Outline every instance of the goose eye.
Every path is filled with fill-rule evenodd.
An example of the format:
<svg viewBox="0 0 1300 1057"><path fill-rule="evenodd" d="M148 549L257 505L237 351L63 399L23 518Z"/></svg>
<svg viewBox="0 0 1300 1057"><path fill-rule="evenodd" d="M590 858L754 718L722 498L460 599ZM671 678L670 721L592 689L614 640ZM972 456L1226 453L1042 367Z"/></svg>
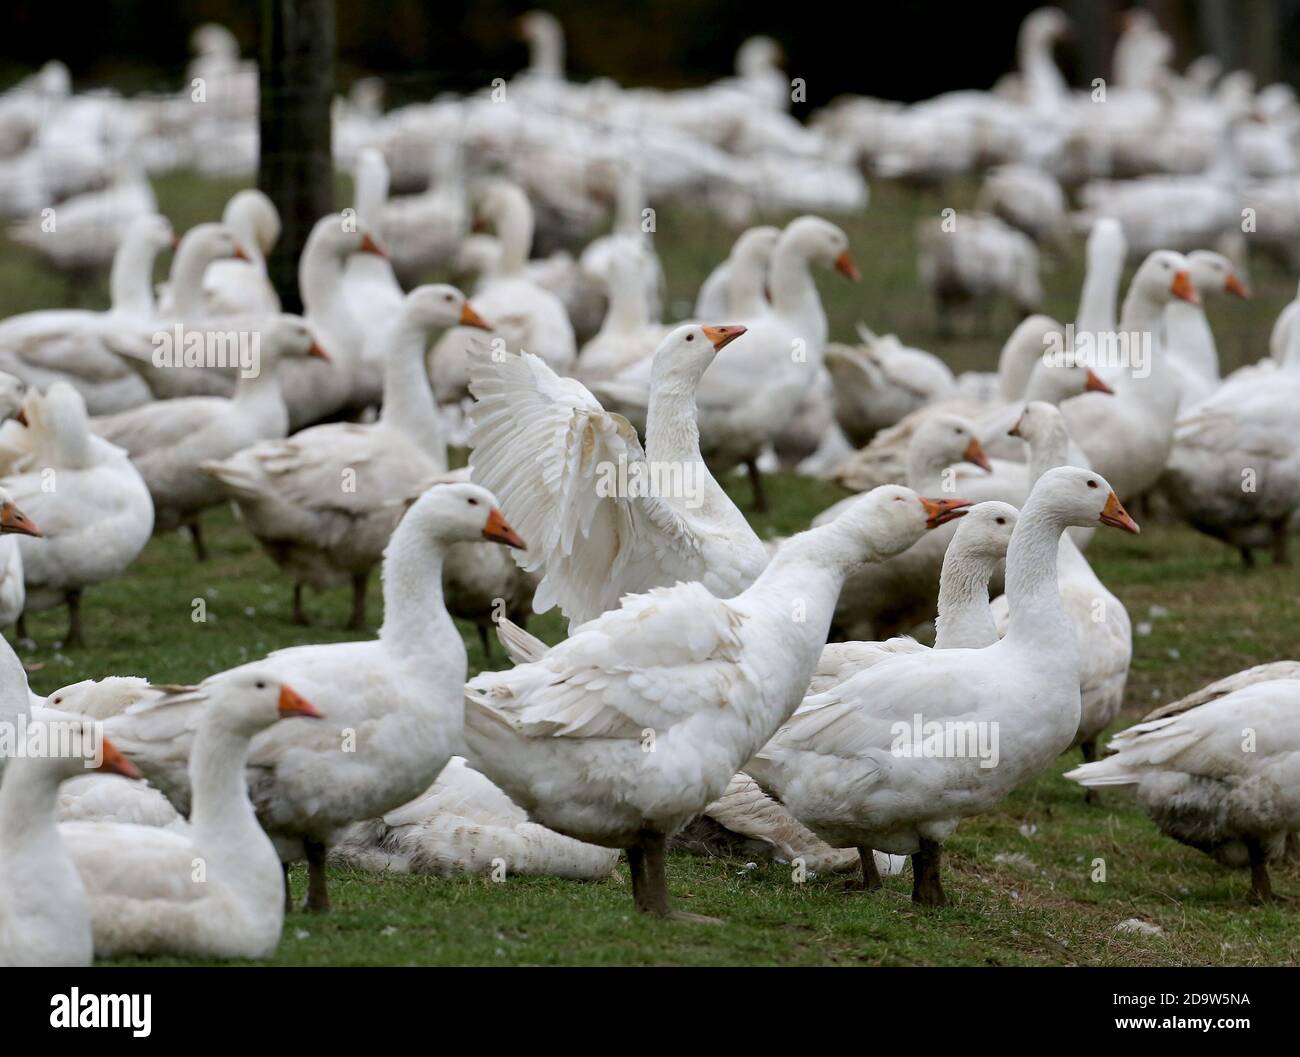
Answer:
<svg viewBox="0 0 1300 1057"><path fill-rule="evenodd" d="M1004 517L998 517L995 522L999 525L1003 525L1007 522Z"/></svg>
<svg viewBox="0 0 1300 1057"><path fill-rule="evenodd" d="M255 684L256 689L265 689L266 685L265 681L259 679Z"/></svg>
<svg viewBox="0 0 1300 1057"><path fill-rule="evenodd" d="M1089 480L1087 483L1089 487L1094 489L1098 487L1098 483L1094 480Z"/></svg>
<svg viewBox="0 0 1300 1057"><path fill-rule="evenodd" d="M467 501L469 505L473 506L477 506L480 502L475 498L470 497Z"/></svg>
<svg viewBox="0 0 1300 1057"><path fill-rule="evenodd" d="M693 341L694 339L694 334L688 334L685 340L688 341Z"/></svg>

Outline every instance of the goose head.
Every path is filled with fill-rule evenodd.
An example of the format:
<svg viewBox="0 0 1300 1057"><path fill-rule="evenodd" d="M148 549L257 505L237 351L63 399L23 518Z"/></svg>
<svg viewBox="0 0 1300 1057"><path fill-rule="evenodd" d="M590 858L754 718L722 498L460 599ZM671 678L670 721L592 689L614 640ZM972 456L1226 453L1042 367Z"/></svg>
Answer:
<svg viewBox="0 0 1300 1057"><path fill-rule="evenodd" d="M1059 436L1064 437L1068 440L1068 432L1064 417L1058 408L1044 401L1031 401L1025 407L1014 426L1008 432L1009 436L1017 437L1032 445L1053 439Z"/></svg>
<svg viewBox="0 0 1300 1057"><path fill-rule="evenodd" d="M778 71L784 54L779 43L770 37L761 35L748 38L740 46L736 55L735 70L738 77L755 77L774 70Z"/></svg>
<svg viewBox="0 0 1300 1057"><path fill-rule="evenodd" d="M329 362L331 358L326 350L319 343L313 330L303 318L292 314L282 314L273 317L261 327L261 352L264 367L273 365L282 358L316 358Z"/></svg>
<svg viewBox="0 0 1300 1057"><path fill-rule="evenodd" d="M515 29L518 36L527 42L530 52L530 69L533 73L556 77L563 77L564 34L561 24L555 16L546 11L534 10L519 17L515 24Z"/></svg>
<svg viewBox="0 0 1300 1057"><path fill-rule="evenodd" d="M510 526L500 510L494 495L484 487L465 482L432 485L407 510L402 523L402 529L419 531L429 539L444 544L487 540L502 543L512 548L525 549L526 543Z"/></svg>
<svg viewBox="0 0 1300 1057"><path fill-rule="evenodd" d="M774 226L762 225L747 229L737 239L731 251L730 258L733 263L740 266L765 269L773 254L782 231Z"/></svg>
<svg viewBox="0 0 1300 1057"><path fill-rule="evenodd" d="M874 489L846 507L830 524L838 535L848 537L856 554L856 562L879 562L905 551L920 539L924 532L963 516L970 504L968 500L951 498L939 499L926 498L909 488L898 485L885 485Z"/></svg>
<svg viewBox="0 0 1300 1057"><path fill-rule="evenodd" d="M1045 356L1035 364L1023 397L1028 401L1042 401L1052 404L1058 404L1067 399L1088 392L1096 392L1107 395L1113 395L1113 389L1102 380L1091 368L1075 361L1074 356L1068 353L1060 357Z"/></svg>
<svg viewBox="0 0 1300 1057"><path fill-rule="evenodd" d="M1113 489L1105 479L1094 471L1072 466L1059 466L1045 472L1036 483L1026 504L1026 511L1032 506L1035 511L1046 513L1062 526L1094 527L1099 523L1136 535L1141 529L1124 509Z"/></svg>
<svg viewBox="0 0 1300 1057"><path fill-rule="evenodd" d="M909 444L908 455L909 478L913 483L929 480L938 475L947 467L959 462L969 462L988 472L993 468L970 422L956 415L939 413L930 416L918 427Z"/></svg>
<svg viewBox="0 0 1300 1057"><path fill-rule="evenodd" d="M385 253L373 234L362 224L358 224L355 217L345 217L342 213L327 214L317 221L313 227L303 254L303 258L321 256L331 257L340 262L356 253L369 253L384 257Z"/></svg>
<svg viewBox="0 0 1300 1057"><path fill-rule="evenodd" d="M1205 250L1196 250L1188 254L1192 284L1202 298L1226 293L1242 299L1250 299L1250 291L1238 275L1231 261L1221 253Z"/></svg>
<svg viewBox="0 0 1300 1057"><path fill-rule="evenodd" d="M1137 295L1156 305L1162 306L1176 299L1199 305L1200 299L1192 280L1190 262L1183 254L1168 250L1157 250L1148 255L1133 277L1129 292L1130 296Z"/></svg>
<svg viewBox="0 0 1300 1057"><path fill-rule="evenodd" d="M679 391L691 391L720 350L746 333L746 327L737 325L701 325L691 324L676 328L664 337L654 354L651 366L651 390L673 389Z"/></svg>
<svg viewBox="0 0 1300 1057"><path fill-rule="evenodd" d="M782 233L780 243L802 258L834 268L853 281L857 281L860 276L849 254L848 236L836 225L817 216L802 216L790 222Z"/></svg>
<svg viewBox="0 0 1300 1057"><path fill-rule="evenodd" d="M199 690L211 702L205 712L205 720L231 733L251 737L283 718L323 718L323 714L270 669L255 666L250 668L240 668L214 676L203 683Z"/></svg>
<svg viewBox="0 0 1300 1057"><path fill-rule="evenodd" d="M185 233L177 250L177 258L198 259L208 262L228 258L249 260L249 254L240 244L233 230L223 223L203 223L195 226Z"/></svg>
<svg viewBox="0 0 1300 1057"><path fill-rule="evenodd" d="M427 284L415 288L404 299L401 311L404 318L425 331L444 330L458 325L487 330L492 329L490 324L480 316L463 293L454 287L446 284Z"/></svg>
<svg viewBox="0 0 1300 1057"><path fill-rule="evenodd" d="M257 189L245 189L235 194L228 202L223 212L222 221L234 232L244 245L253 244L264 257L273 249L281 234L281 220L276 208L267 195Z"/></svg>
<svg viewBox="0 0 1300 1057"><path fill-rule="evenodd" d="M965 510L949 545L949 552L966 559L982 562L996 562L1005 557L1012 533L1019 517L1018 508L1003 502L989 501L974 505Z"/></svg>
<svg viewBox="0 0 1300 1057"><path fill-rule="evenodd" d="M154 255L175 245L175 237L173 227L167 218L159 214L152 213L140 216L131 221L123 238L123 243L138 246Z"/></svg>
<svg viewBox="0 0 1300 1057"><path fill-rule="evenodd" d="M6 489L0 486L0 534L15 534L39 537L43 535L38 527L18 508L11 495Z"/></svg>

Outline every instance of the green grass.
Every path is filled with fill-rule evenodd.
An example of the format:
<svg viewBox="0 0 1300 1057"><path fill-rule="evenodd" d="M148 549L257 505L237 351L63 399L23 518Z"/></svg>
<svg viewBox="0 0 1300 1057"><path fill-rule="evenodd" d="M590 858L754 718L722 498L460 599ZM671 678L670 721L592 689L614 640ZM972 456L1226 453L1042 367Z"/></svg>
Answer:
<svg viewBox="0 0 1300 1057"><path fill-rule="evenodd" d="M1161 836L1132 804L1111 795L1102 809L1085 808L1079 788L1059 777L1076 759L1072 756L1010 797L998 813L964 823L947 848L945 881L953 905L943 910L916 910L909 901L909 876L886 880L884 892L864 896L833 875L795 884L786 867L677 855L669 862L670 886L679 907L726 918L721 929L644 920L632 913L625 866L609 881L585 884L548 879L406 878L333 871L334 912L325 918L296 913L287 920L277 964L1101 964L1134 965L1296 964L1300 959L1295 910L1249 906L1247 878ZM212 558L206 566L194 564L187 539L174 534L154 539L127 576L87 592L84 610L89 648L67 653L53 647L64 626L61 612L38 614L28 622L37 647L21 651L40 693L85 677L138 673L159 681L189 681L285 645L341 639L349 602L344 591L308 599L319 626L301 629L290 624L289 586L224 509L205 521ZM1246 573L1227 549L1180 527L1150 523L1139 538L1100 531L1088 555L1139 626L1126 710L1116 728L1212 679L1249 665L1293 655L1300 614L1300 571L1266 567ZM918 218L970 201L876 185L868 214L846 224L864 281L854 286L831 274L821 281L836 338L849 339L856 319L943 354L958 369L993 366L999 342L993 335L934 341L929 307L915 289L913 229ZM688 301L733 236L707 218L664 210L657 239L670 281L670 303ZM1262 355L1273 318L1294 289L1284 276L1264 270L1253 278L1259 296L1252 304L1210 306L1221 349L1229 366ZM831 484L782 476L771 481L772 513L754 521L763 535L794 532L843 493ZM0 252L0 314L63 304L63 287L25 254ZM179 228L217 215L230 186L178 175L159 181L159 199ZM1046 277L1049 312L1069 318L1081 278L1078 260L1058 263ZM1162 926L1158 937L1116 933L1115 924L1133 916ZM1294 867L1274 872L1278 889L1300 895L1300 876ZM561 623L551 614L531 626L550 642L562 635ZM472 671L486 664L471 627L463 627ZM207 621L192 621L195 598L205 599ZM1097 859L1105 861L1105 882L1091 879ZM747 486L737 480L733 493L747 503ZM994 324L998 334L1012 325L1008 314ZM376 590L369 618L381 617Z"/></svg>

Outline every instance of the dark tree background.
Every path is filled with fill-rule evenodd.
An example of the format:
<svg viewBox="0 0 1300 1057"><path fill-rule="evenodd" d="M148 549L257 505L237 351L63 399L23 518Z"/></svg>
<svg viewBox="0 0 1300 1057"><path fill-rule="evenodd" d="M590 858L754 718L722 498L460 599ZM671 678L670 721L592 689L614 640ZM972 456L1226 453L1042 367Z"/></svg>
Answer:
<svg viewBox="0 0 1300 1057"><path fill-rule="evenodd" d="M940 2L817 2L747 3L734 0L364 0L337 0L338 82L344 90L356 76L380 72L390 82L392 103L427 98L436 90L468 90L521 68L527 51L514 34L513 18L534 6L553 11L566 26L570 75L578 80L605 74L626 82L668 86L700 83L730 72L736 46L747 35L764 31L784 43L790 72L807 80L809 107L849 91L914 101L953 88L987 87L1013 64L1015 33L1022 17L1040 3L1014 0L980 3ZM8 80L53 56L68 62L79 85L113 83L125 89L175 87L185 64L189 30L202 21L220 21L235 32L250 57L257 54L260 0L99 0L93 4L60 0L6 0L6 32L0 42L0 78ZM1300 0L1145 0L1178 42L1181 61L1214 50L1231 66L1244 65L1266 81L1280 77L1296 82L1300 67ZM1124 3L1113 0L1061 0L1080 29L1075 40L1060 58L1078 84L1103 74Z"/></svg>

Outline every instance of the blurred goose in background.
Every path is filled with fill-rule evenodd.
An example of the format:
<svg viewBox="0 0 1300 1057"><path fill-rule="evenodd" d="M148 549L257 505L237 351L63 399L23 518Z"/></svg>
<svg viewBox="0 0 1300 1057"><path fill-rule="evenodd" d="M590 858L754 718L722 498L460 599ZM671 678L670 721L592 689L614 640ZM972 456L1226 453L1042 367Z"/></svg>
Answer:
<svg viewBox="0 0 1300 1057"><path fill-rule="evenodd" d="M612 243L603 254L603 277L608 296L608 310L597 334L581 347L576 365L576 374L586 383L615 375L641 360L650 358L670 328L655 321L650 306L646 300L644 276L647 264L643 248L627 240Z"/></svg>
<svg viewBox="0 0 1300 1057"><path fill-rule="evenodd" d="M727 258L714 268L701 286L695 303L694 314L699 319L734 318L752 318L765 312L769 306L767 299L767 280L771 259L781 235L781 229L770 226L758 226L747 229L737 238Z"/></svg>
<svg viewBox="0 0 1300 1057"><path fill-rule="evenodd" d="M270 557L293 577L293 618L296 623L309 623L301 603L304 583L320 591L344 579L352 582L353 604L349 627L365 627L365 599L370 570L377 564L401 514L402 504L437 474L447 470L446 451L424 367L424 357L430 333L459 325L487 326L457 289L443 285L428 285L413 290L383 332L386 352L383 401L378 421L369 424L327 423L301 431L288 438L251 444L223 461L204 461L198 466L239 505L245 525Z"/></svg>
<svg viewBox="0 0 1300 1057"><path fill-rule="evenodd" d="M67 605L70 623L62 644L68 648L84 646L80 611L83 590L120 574L138 557L153 531L154 512L148 488L124 451L91 433L83 399L73 387L59 381L43 394L30 393L24 408L31 448L11 465L2 483L18 504L41 528L41 537L24 537L20 542L26 587L25 611L39 611L62 603ZM28 637L20 619L19 635Z"/></svg>
<svg viewBox="0 0 1300 1057"><path fill-rule="evenodd" d="M1232 262L1221 254L1205 250L1195 250L1187 255L1191 279L1201 304L1175 299L1165 307L1163 318L1163 345L1169 350L1170 358L1180 389L1180 411L1185 410L1209 396L1220 384L1220 368L1217 346L1205 311L1210 302L1226 294L1249 300L1249 290L1239 277Z"/></svg>
<svg viewBox="0 0 1300 1057"><path fill-rule="evenodd" d="M127 229L115 255L110 275L110 309L106 312L66 309L22 313L0 322L0 368L41 389L59 380L73 384L82 394L93 414L110 413L145 403L152 397L147 384L113 351L113 335L142 339L157 325L152 280L156 255L173 244L171 223L155 213L136 218Z"/></svg>
<svg viewBox="0 0 1300 1057"><path fill-rule="evenodd" d="M572 326L560 300L528 278L526 264L532 243L533 211L523 191L517 186L500 180L489 188L479 206L479 213L493 228L501 245L501 255L493 271L481 279L473 294L477 308L492 322L494 337L504 342L504 352L525 350L543 359L553 369L566 373L572 367L577 350ZM431 354L431 371L438 400L443 403L459 399L467 389L468 358L474 333L455 327L437 341Z"/></svg>
<svg viewBox="0 0 1300 1057"><path fill-rule="evenodd" d="M288 315L273 317L257 330L257 357L249 369L241 369L233 397L196 397L159 401L125 412L91 419L90 430L126 451L148 485L154 503L156 531L169 531L183 524L192 535L197 560L207 559L198 519L204 509L222 501L224 493L217 481L199 470L200 462L227 458L258 441L282 438L288 433L289 419L283 398L278 366L282 358L314 356L329 360L302 319Z"/></svg>
<svg viewBox="0 0 1300 1057"><path fill-rule="evenodd" d="M1134 275L1125 298L1118 329L1126 339L1127 361L1111 385L1114 394L1086 393L1061 406L1070 434L1084 451L1090 464L1112 482L1121 498L1139 495L1156 482L1163 470L1171 452L1179 392L1162 339L1161 317L1165 306L1175 299L1199 302L1186 256L1170 251L1158 251L1149 255ZM1076 343L1076 355L1083 355Z"/></svg>
<svg viewBox="0 0 1300 1057"><path fill-rule="evenodd" d="M1300 327L1289 328L1287 357L1274 370L1243 371L1228 378L1207 398L1188 409L1178 421L1162 487L1180 513L1193 527L1238 548L1246 565L1254 563L1253 548L1271 545L1274 560L1285 565L1289 560L1290 519L1300 506L1300 448L1296 447L1294 426L1296 401L1300 399Z"/></svg>

